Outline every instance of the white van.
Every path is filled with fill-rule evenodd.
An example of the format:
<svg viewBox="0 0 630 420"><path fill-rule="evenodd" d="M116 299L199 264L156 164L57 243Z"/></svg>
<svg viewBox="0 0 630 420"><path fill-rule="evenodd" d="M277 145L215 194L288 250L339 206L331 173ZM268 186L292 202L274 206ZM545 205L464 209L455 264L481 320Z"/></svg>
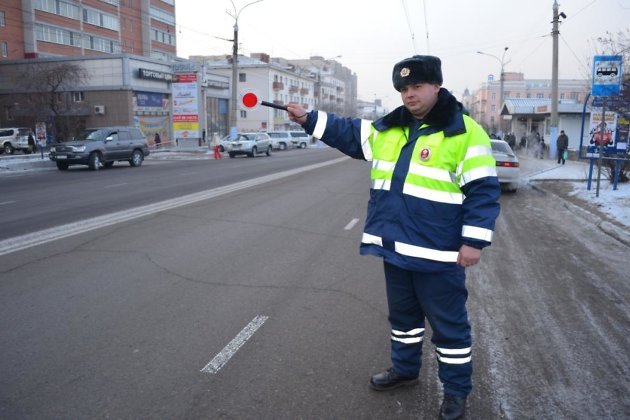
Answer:
<svg viewBox="0 0 630 420"><path fill-rule="evenodd" d="M28 134L33 131L28 128L0 128L0 153L13 154L17 150L21 150L28 153Z"/></svg>

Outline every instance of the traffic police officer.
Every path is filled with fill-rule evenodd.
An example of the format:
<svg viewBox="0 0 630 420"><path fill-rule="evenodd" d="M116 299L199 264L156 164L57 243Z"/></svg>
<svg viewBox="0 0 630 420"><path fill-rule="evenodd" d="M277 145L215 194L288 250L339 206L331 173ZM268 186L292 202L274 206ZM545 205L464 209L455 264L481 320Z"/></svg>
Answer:
<svg viewBox="0 0 630 420"><path fill-rule="evenodd" d="M495 221L498 216L500 189L488 134L465 113L462 106L442 85L441 61L438 57L417 55L401 61L394 66L392 78L394 87L401 95L403 105L376 121L343 118L321 111L306 112L300 105L288 104L289 119L299 123L314 137L352 157L372 162L370 199L360 249L360 254L378 256L383 258L391 329L391 368L370 378L370 387L378 392L418 383L426 319L433 329L431 340L435 348L444 395L440 411L441 419L464 418L466 399L472 388L472 342L466 307L467 294L464 269L479 262L482 249L491 243Z"/></svg>

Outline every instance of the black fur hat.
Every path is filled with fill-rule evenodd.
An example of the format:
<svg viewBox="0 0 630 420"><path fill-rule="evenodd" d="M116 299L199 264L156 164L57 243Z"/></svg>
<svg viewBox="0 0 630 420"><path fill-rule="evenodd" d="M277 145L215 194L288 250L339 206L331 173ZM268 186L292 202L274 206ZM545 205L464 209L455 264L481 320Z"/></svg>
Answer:
<svg viewBox="0 0 630 420"><path fill-rule="evenodd" d="M405 59L397 63L394 67L392 77L394 87L398 92L405 86L410 84L427 83L434 83L442 85L443 81L441 69L441 61L438 57L425 55L417 55Z"/></svg>

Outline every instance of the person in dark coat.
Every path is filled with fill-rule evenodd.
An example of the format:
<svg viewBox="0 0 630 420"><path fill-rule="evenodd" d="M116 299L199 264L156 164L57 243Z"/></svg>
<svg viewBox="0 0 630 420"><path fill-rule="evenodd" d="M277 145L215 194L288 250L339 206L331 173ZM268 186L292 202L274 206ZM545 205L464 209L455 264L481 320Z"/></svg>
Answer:
<svg viewBox="0 0 630 420"><path fill-rule="evenodd" d="M154 142L157 150L158 149L160 148L161 140L159 133L155 132Z"/></svg>
<svg viewBox="0 0 630 420"><path fill-rule="evenodd" d="M565 164L565 159L564 154L565 152L568 148L568 137L565 133L564 130L561 130L556 142L558 155L557 163L560 164L560 163Z"/></svg>
<svg viewBox="0 0 630 420"><path fill-rule="evenodd" d="M33 132L29 132L28 138L27 143L28 141L28 147L29 153L35 153L36 151L36 146L34 137L32 133Z"/></svg>

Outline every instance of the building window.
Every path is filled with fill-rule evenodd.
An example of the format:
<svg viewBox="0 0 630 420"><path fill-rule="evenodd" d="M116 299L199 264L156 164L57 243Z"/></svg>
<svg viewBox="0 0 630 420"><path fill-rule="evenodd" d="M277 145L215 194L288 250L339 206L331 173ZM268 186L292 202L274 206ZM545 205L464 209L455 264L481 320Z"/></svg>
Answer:
<svg viewBox="0 0 630 420"><path fill-rule="evenodd" d="M59 0L36 0L34 4L34 8L40 10L50 13L73 19L78 20L80 16L80 11L79 7L73 4L69 3Z"/></svg>
<svg viewBox="0 0 630 420"><path fill-rule="evenodd" d="M537 93L536 96L537 99L544 99L544 93Z"/></svg>
<svg viewBox="0 0 630 420"><path fill-rule="evenodd" d="M563 93L560 94L560 99L565 99L565 94Z"/></svg>
<svg viewBox="0 0 630 420"><path fill-rule="evenodd" d="M42 41L72 46L80 46L80 34L76 33L63 29L48 26L40 25L36 25L36 37L38 41Z"/></svg>
<svg viewBox="0 0 630 420"><path fill-rule="evenodd" d="M87 36L84 40L84 48L92 50L99 51L107 53L121 53L121 46L119 42L112 40L98 37L94 36Z"/></svg>
<svg viewBox="0 0 630 420"><path fill-rule="evenodd" d="M491 98L492 100L496 100L496 92L492 92L491 94Z"/></svg>
<svg viewBox="0 0 630 420"><path fill-rule="evenodd" d="M1 44L1 51L2 57L8 57L8 43L5 41L4 40Z"/></svg>
<svg viewBox="0 0 630 420"><path fill-rule="evenodd" d="M2 27L6 26L5 13L4 11L0 11L0 27Z"/></svg>
<svg viewBox="0 0 630 420"><path fill-rule="evenodd" d="M246 79L246 73L239 73L239 82L244 82L248 81Z"/></svg>
<svg viewBox="0 0 630 420"><path fill-rule="evenodd" d="M240 110L240 118L244 118L243 119L247 118L247 112L244 110Z"/></svg>
<svg viewBox="0 0 630 420"><path fill-rule="evenodd" d="M119 27L120 27L118 18L110 15L105 14L95 10L89 9L83 9L83 22L85 22L97 26L116 31L119 31Z"/></svg>
<svg viewBox="0 0 630 420"><path fill-rule="evenodd" d="M71 96L72 102L84 102L84 92L80 91L78 92L71 92Z"/></svg>
<svg viewBox="0 0 630 420"><path fill-rule="evenodd" d="M151 7L150 10L150 17L168 24L171 25L175 26L175 16L172 14L161 9L153 7Z"/></svg>
<svg viewBox="0 0 630 420"><path fill-rule="evenodd" d="M163 32L156 29L153 29L152 34L153 32L153 40L170 45L176 45L176 43L175 36L169 33Z"/></svg>
<svg viewBox="0 0 630 420"><path fill-rule="evenodd" d="M491 105L491 110L492 112L496 112L496 105L492 104L494 105Z"/></svg>

